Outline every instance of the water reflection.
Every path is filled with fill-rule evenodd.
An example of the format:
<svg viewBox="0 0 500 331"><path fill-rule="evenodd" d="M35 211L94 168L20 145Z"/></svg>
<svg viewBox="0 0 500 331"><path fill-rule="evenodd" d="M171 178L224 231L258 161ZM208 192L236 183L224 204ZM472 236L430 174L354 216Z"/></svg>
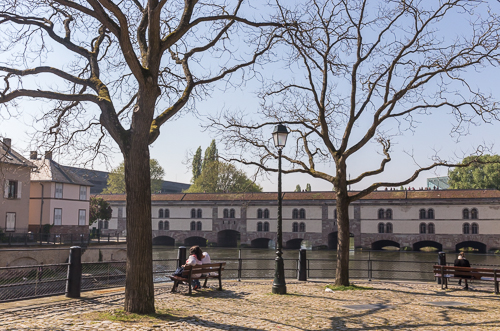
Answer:
<svg viewBox="0 0 500 331"><path fill-rule="evenodd" d="M350 278L396 279L407 280L433 280L432 265L437 264L437 252L374 251L351 251L349 255L350 261ZM266 278L270 279L274 277L274 265L275 251L271 249L242 249L242 278ZM336 251L329 250L315 251L307 250L307 256L309 269L308 278L334 278L336 265ZM209 252L213 262L226 262L225 278L234 279L238 277L238 259L239 249L233 248L207 248L205 250ZM155 246L153 256L155 260L168 260L155 263L155 271L175 270L178 249L172 247L162 248ZM472 266L483 267L500 267L500 256L469 253L467 256ZM298 250L284 250L283 255L285 266L285 278L295 279L297 275ZM447 262L452 264L457 255L453 253L447 253Z"/></svg>

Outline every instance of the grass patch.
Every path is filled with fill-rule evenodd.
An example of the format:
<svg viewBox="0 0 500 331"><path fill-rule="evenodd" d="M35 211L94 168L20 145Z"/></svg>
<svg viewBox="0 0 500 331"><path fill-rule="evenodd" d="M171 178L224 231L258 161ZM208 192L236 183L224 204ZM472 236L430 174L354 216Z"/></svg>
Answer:
<svg viewBox="0 0 500 331"><path fill-rule="evenodd" d="M187 316L187 314L183 314L181 310L174 309L164 310L159 309L153 314L142 315L138 314L125 312L123 309L118 309L114 310L97 312L93 312L80 315L76 318L81 319L96 321L103 321L124 322L128 323L132 322L151 323L156 323L164 321L174 321Z"/></svg>
<svg viewBox="0 0 500 331"><path fill-rule="evenodd" d="M371 287L365 287L356 285L352 283L348 286L337 286L329 284L324 287L336 291L341 291L360 290L370 290L373 288Z"/></svg>

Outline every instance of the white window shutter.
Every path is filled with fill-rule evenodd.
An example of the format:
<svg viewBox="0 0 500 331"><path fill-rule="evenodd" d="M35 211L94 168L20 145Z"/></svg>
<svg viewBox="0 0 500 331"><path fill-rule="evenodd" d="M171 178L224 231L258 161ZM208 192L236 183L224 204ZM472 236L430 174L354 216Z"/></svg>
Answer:
<svg viewBox="0 0 500 331"><path fill-rule="evenodd" d="M17 198L20 199L21 199L21 197L22 183L23 182L19 181L17 183L18 188L17 186Z"/></svg>
<svg viewBox="0 0 500 331"><path fill-rule="evenodd" d="M9 188L9 180L6 179L5 181L4 190L4 198L8 198Z"/></svg>

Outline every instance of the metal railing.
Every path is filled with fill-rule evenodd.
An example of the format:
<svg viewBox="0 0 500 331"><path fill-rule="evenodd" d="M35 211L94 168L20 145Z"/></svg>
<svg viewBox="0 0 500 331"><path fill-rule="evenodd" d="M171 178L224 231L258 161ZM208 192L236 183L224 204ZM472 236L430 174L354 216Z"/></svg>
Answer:
<svg viewBox="0 0 500 331"><path fill-rule="evenodd" d="M126 243L126 237L117 232L118 233L112 235L110 234L102 235L104 234L65 234L43 233L4 233L0 234L0 245L13 246L50 245L74 245L87 246L91 244L122 243Z"/></svg>
<svg viewBox="0 0 500 331"><path fill-rule="evenodd" d="M68 293L69 276L72 263L71 254L69 263L0 267L0 302L29 298ZM434 281L433 266L437 263L429 261L386 260L369 256L365 259L350 259L349 264L350 278L360 279ZM126 261L82 262L78 261L78 274L80 278L77 290L78 294L83 291L125 286L126 270ZM275 258L242 258L241 249L237 258L225 258L226 267L222 276L226 279L273 279ZM335 278L336 264L335 259L306 259L306 252L301 252L305 263L299 263L299 259L285 259L285 279L297 279L298 275L302 275L300 281L309 278ZM155 284L170 281L169 277L179 264L183 264L185 260L185 247L179 247L178 258L174 259L153 259L153 277ZM478 267L500 268L500 266L488 264L474 264Z"/></svg>
<svg viewBox="0 0 500 331"><path fill-rule="evenodd" d="M4 267L0 268L0 302L28 298L47 296L49 295L64 294L66 286L68 263L61 264L34 265L26 266Z"/></svg>

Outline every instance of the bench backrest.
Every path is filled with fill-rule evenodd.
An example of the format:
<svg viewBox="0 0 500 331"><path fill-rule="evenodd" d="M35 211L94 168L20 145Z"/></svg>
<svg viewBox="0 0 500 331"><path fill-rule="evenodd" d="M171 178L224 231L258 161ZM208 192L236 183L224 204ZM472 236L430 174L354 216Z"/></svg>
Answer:
<svg viewBox="0 0 500 331"><path fill-rule="evenodd" d="M182 275L187 277L191 271L192 274L207 274L213 272L218 272L223 271L226 264L226 262L222 262L220 263L215 263L199 265L189 265L185 266L184 270L182 274Z"/></svg>
<svg viewBox="0 0 500 331"><path fill-rule="evenodd" d="M446 274L452 274L458 276L471 276L476 278L485 277L489 277L500 276L500 270L493 269L489 268L484 268L462 267L448 266L434 265L434 273L441 273L442 270Z"/></svg>

